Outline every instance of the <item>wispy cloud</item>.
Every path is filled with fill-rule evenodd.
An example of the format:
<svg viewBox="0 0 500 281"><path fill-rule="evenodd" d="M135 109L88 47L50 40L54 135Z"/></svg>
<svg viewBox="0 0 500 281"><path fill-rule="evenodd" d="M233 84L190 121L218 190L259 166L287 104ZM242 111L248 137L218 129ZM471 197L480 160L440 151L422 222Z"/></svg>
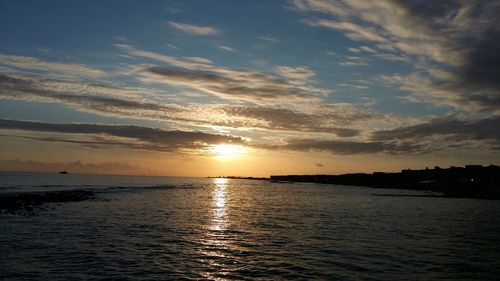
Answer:
<svg viewBox="0 0 500 281"><path fill-rule="evenodd" d="M149 118L159 119L163 118L167 119L180 109L176 106L143 102L139 100L123 99L123 97L135 96L142 91L141 89L110 87L111 86L86 84L77 82L48 79L35 76L17 75L0 75L0 86L2 90L0 93L0 98L24 100L49 101L69 105L79 110L84 110L106 115L113 115L122 117Z"/></svg>
<svg viewBox="0 0 500 281"><path fill-rule="evenodd" d="M242 144L246 142L241 138L234 136L185 131L173 130L169 131L155 128L136 126L126 126L78 123L69 123L63 124L28 121L0 119L0 129L5 130L16 130L36 132L46 132L53 133L66 134L70 137L35 137L33 138L46 141L67 142L80 144L98 148L109 147L119 147L131 149L135 149L170 152L186 152L206 149L209 145L225 143ZM91 140L79 138L76 134L88 136L93 136ZM109 136L102 139L102 135Z"/></svg>
<svg viewBox="0 0 500 281"><path fill-rule="evenodd" d="M223 45L217 45L218 48L222 50L232 52L236 52L237 50L233 48Z"/></svg>
<svg viewBox="0 0 500 281"><path fill-rule="evenodd" d="M498 143L500 136L495 129L500 120L498 117L473 120L460 120L454 117L435 118L425 123L393 129L373 132L367 140L311 138L304 139L296 138L285 138L284 143L276 143L272 144L259 142L249 143L239 136L175 130L171 131L139 126L123 126L77 123L62 124L15 120L0 119L0 130L24 131L38 133L53 133L54 135L2 135L5 136L27 138L40 141L69 143L82 145L94 148L118 148L135 149L166 152L178 152L196 154L202 154L210 145L224 143L242 144L257 148L270 150L309 151L323 151L338 155L361 154L425 154L439 150L480 147L483 151L500 150ZM279 122L300 128L303 123L300 119L300 114L284 110L280 112L269 111L268 120L274 120L276 124L268 126L281 126ZM266 113L241 108L237 114L265 120ZM355 136L359 133L351 129L330 129L336 134L343 137ZM288 123L284 119L291 119Z"/></svg>
<svg viewBox="0 0 500 281"><path fill-rule="evenodd" d="M68 63L56 62L48 61L33 57L9 55L5 54L0 54L0 65L8 66L9 67L13 67L17 69L47 72L61 76L74 75L72 76L95 77L102 77L107 75L104 71L87 66L82 64L72 63Z"/></svg>
<svg viewBox="0 0 500 281"><path fill-rule="evenodd" d="M189 88L200 93L209 94L235 103L247 102L243 105L218 103L218 105L191 103L183 106L168 99L174 94L149 89L145 87L126 87L111 85L107 82L98 84L70 79L47 78L42 75L33 75L19 72L0 75L0 98L20 100L50 102L62 104L77 110L107 116L163 121L182 126L206 128L212 126L218 126L240 130L264 130L284 133L303 132L329 134L341 137L355 137L365 132L362 123L376 121L391 123L393 128L396 123L386 120L383 116L365 108L355 109L349 104L333 104L324 101L322 97L330 91L314 87L310 78L315 74L311 69L301 66L278 66L273 69L277 74L264 73L247 69L232 69L216 66L211 60L200 57L174 57L137 49L128 45L116 45L128 55L146 58L169 64L170 68L147 65L136 65L132 71L123 75L132 75L146 82L165 83ZM356 123L356 128L348 127Z"/></svg>
<svg viewBox="0 0 500 281"><path fill-rule="evenodd" d="M500 151L500 133L496 129L500 123L500 117L495 117L471 120L461 120L452 116L434 118L424 123L388 130L375 131L365 141L357 140L308 139L287 139L284 144L267 144L255 145L260 148L267 149L302 151L323 151L338 155L361 154L371 154L380 153L394 155L400 155L425 154L456 149L480 149L484 151L490 151L494 153Z"/></svg>
<svg viewBox="0 0 500 281"><path fill-rule="evenodd" d="M330 140L300 139L292 139L287 141L287 143L282 145L263 145L259 148L268 149L300 151L323 151L338 155L369 154L381 153L392 154L408 154L417 153L421 150L418 144L400 144L385 142L366 142L352 141Z"/></svg>
<svg viewBox="0 0 500 281"><path fill-rule="evenodd" d="M209 128L215 126L239 130L257 130L273 131L284 135L296 132L305 132L335 135L339 137L358 137L361 133L366 134L363 123L377 121L393 124L388 128L393 128L396 123L377 113L365 108L356 109L349 104L334 104L326 102L321 98L330 91L312 86L310 79L315 73L309 68L301 66L279 66L273 69L277 74L264 73L247 69L238 70L215 66L211 60L200 57L174 57L137 49L131 46L122 44L117 46L129 55L146 58L166 63L172 67L167 68L148 65L136 65L134 70L124 75L133 75L144 81L159 82L185 87L197 91L240 104L226 104L222 103L218 105L190 103L182 106L168 99L173 95L144 87L124 87L102 83L98 84L70 79L58 79L18 72L0 75L0 98L20 100L51 102L65 105L79 111L84 111L106 116L163 121L185 127Z"/></svg>
<svg viewBox="0 0 500 281"><path fill-rule="evenodd" d="M500 131L498 127L500 123L500 116L496 116L482 119L468 120L461 120L451 116L447 116L445 117L435 118L425 123L384 131L374 132L373 139L378 140L396 140L419 139L429 138L435 136L440 136L448 141L467 140L482 140L493 141L497 143L500 141Z"/></svg>
<svg viewBox="0 0 500 281"><path fill-rule="evenodd" d="M387 39L382 36L373 28L368 27L353 23L349 22L343 22L331 20L321 19L316 20L311 20L306 22L311 26L329 28L346 32L346 36L356 41L361 40L376 41L374 42L386 43Z"/></svg>
<svg viewBox="0 0 500 281"><path fill-rule="evenodd" d="M262 40L274 43L278 43L281 41L279 40L278 39L266 36L259 36L258 38Z"/></svg>
<svg viewBox="0 0 500 281"><path fill-rule="evenodd" d="M114 46L129 55L133 56L146 58L157 61L163 62L173 66L192 70L209 69L213 66L204 62L196 61L191 60L183 58L179 58L172 56L165 55L149 51L138 49L130 45L124 44L115 44Z"/></svg>
<svg viewBox="0 0 500 281"><path fill-rule="evenodd" d="M284 77L249 69L234 69L218 66L208 62L193 61L164 55L148 51L140 50L128 45L118 44L116 46L128 54L135 56L144 57L169 64L169 67L163 66L147 66L142 68L142 71L137 72L143 82L154 82L187 87L228 100L239 100L257 103L280 103L286 101L300 100L317 101L322 97L330 93L332 90L316 87L311 83L305 83L300 79L295 79L291 77L284 78ZM301 72L307 71L305 68Z"/></svg>
<svg viewBox="0 0 500 281"><path fill-rule="evenodd" d="M344 127L346 125L373 117L375 115L369 111L353 110L349 113L348 107L338 106L337 111L332 105L330 108L326 107L318 108L316 112L312 112L308 109L308 113L298 111L284 108L245 106L232 106L220 109L230 116L244 118L242 119L236 119L240 124L251 128L253 127L274 130L297 131L330 133L342 137L350 137L359 135L359 131L355 129Z"/></svg>
<svg viewBox="0 0 500 281"><path fill-rule="evenodd" d="M406 153L421 153L419 144L408 142L369 141L364 142L354 141L307 139L288 139L285 144L271 144L247 143L243 138L235 136L184 131L173 131L137 126L126 126L78 123L68 123L64 124L17 120L0 119L0 130L20 132L22 133L2 136L24 138L40 141L76 144L96 149L111 148L120 148L125 149L183 153L203 155L211 145L225 143L248 145L257 148L269 150L314 151L325 151L330 153L343 155L352 154L381 153L395 154ZM32 133L28 136L22 135L23 131Z"/></svg>
<svg viewBox="0 0 500 281"><path fill-rule="evenodd" d="M175 45L168 43L167 43L164 45L170 48L176 50L180 48Z"/></svg>
<svg viewBox="0 0 500 281"><path fill-rule="evenodd" d="M158 82L174 85L189 87L218 97L227 100L242 100L255 103L277 103L285 101L299 100L306 101L318 100L320 95L327 93L327 90L317 88L301 83L295 83L269 75L265 75L254 71L213 69L213 71L195 71L187 70L181 71L169 68L155 67L150 67L141 73L143 81Z"/></svg>
<svg viewBox="0 0 500 281"><path fill-rule="evenodd" d="M302 108L295 109L272 106L239 105L223 104L216 105L206 104L192 104L185 106L172 103L152 102L146 102L140 97L148 91L141 88L122 88L103 85L95 85L72 81L43 78L37 76L21 74L12 74L8 75L0 75L0 98L20 100L51 102L65 105L79 111L85 111L100 115L171 122L184 126L223 126L229 128L250 130L291 131L319 132L334 134L340 136L353 136L358 134L358 130L343 127L359 121L376 120L382 118L374 112L364 109L357 109L347 104L301 104ZM166 94L151 92L152 96ZM150 96L146 95L143 97L151 100Z"/></svg>
<svg viewBox="0 0 500 281"><path fill-rule="evenodd" d="M378 51L368 46L362 46L360 47L359 48L359 49L369 53L377 53Z"/></svg>
<svg viewBox="0 0 500 281"><path fill-rule="evenodd" d="M346 66L365 66L370 65L367 63L367 59L365 57L353 56L346 56L347 59L341 62L339 62L339 65Z"/></svg>
<svg viewBox="0 0 500 281"><path fill-rule="evenodd" d="M282 76L292 79L306 80L314 76L316 74L310 68L306 67L296 66L298 67L282 66L277 66L276 69L277 73L281 75Z"/></svg>
<svg viewBox="0 0 500 281"><path fill-rule="evenodd" d="M414 125L401 127L394 129L374 132L371 137L371 141L382 142L405 143L419 144L421 153L426 153L434 151L443 151L447 149L480 149L484 151L500 151L500 147L498 144L500 140L500 131L496 129L500 123L500 116L477 119L460 119L454 116L446 116L444 117L434 118L426 122Z"/></svg>
<svg viewBox="0 0 500 281"><path fill-rule="evenodd" d="M311 12L309 11L316 12L325 13L325 11L332 14L339 16L348 16L347 12L345 9L345 5L341 2L314 0L293 0L289 1L289 5L285 7L293 10L305 12Z"/></svg>
<svg viewBox="0 0 500 281"><path fill-rule="evenodd" d="M183 32L196 35L205 36L210 36L217 35L221 33L219 30L214 27L210 26L206 26L189 24L170 21L168 24L171 27L182 32Z"/></svg>

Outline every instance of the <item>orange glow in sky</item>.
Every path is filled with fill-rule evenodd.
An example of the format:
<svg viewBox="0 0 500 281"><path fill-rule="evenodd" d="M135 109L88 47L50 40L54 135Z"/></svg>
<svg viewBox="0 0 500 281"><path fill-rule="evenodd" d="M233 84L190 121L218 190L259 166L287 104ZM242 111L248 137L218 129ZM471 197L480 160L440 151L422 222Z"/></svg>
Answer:
<svg viewBox="0 0 500 281"><path fill-rule="evenodd" d="M247 153L247 149L240 145L224 144L216 144L218 145L213 145L209 150L209 151L215 158L220 159L229 159L233 158L240 157Z"/></svg>

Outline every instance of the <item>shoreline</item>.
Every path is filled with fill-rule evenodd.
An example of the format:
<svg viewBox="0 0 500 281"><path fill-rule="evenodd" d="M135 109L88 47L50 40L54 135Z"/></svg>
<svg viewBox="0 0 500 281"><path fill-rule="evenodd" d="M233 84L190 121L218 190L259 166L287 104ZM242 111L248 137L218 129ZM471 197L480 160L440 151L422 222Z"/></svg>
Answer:
<svg viewBox="0 0 500 281"><path fill-rule="evenodd" d="M492 165L487 166L475 165L465 165L465 167L458 167L452 166L448 168L441 168L436 166L432 169L427 168L418 170L404 169L399 172L394 172L352 173L336 175L321 174L317 175L272 175L268 178L264 177L218 176L210 176L206 178L219 178L245 180L256 180L267 181L275 183L304 183L331 184L351 186L360 186L374 188L382 188L406 190L431 191L442 193L441 197L452 198L472 198L500 200L500 166Z"/></svg>

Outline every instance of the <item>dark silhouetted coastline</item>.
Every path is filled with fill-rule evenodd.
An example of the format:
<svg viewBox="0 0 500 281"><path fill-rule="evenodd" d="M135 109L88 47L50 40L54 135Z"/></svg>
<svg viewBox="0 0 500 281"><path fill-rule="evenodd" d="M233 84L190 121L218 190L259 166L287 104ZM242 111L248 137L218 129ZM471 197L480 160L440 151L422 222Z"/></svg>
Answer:
<svg viewBox="0 0 500 281"><path fill-rule="evenodd" d="M400 172L392 173L381 172L367 173L357 173L337 175L273 175L270 177L271 181L300 182L343 185L360 186L364 186L378 188L390 188L399 189L422 190L441 192L446 197L459 197L493 199L500 199L500 167L493 165L484 167L480 165L467 165L464 167L457 167L443 168L437 167L418 170L405 169Z"/></svg>

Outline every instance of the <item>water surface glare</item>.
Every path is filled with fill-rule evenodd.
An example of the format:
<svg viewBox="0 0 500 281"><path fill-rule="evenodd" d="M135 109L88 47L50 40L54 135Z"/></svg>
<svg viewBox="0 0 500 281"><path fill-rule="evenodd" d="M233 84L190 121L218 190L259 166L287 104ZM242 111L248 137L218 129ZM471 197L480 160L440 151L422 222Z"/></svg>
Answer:
<svg viewBox="0 0 500 281"><path fill-rule="evenodd" d="M85 175L55 175L0 173L0 197L53 191L68 192L85 189L95 195L89 200L66 202L49 200L50 196L40 197L48 201L27 211L23 208L0 213L0 280L102 280L106 279L135 280L329 280L430 280L434 279L457 280L497 280L500 273L500 201L469 199L455 199L405 195L428 195L423 192L328 185L272 183L260 181L193 178L97 176Z"/></svg>

